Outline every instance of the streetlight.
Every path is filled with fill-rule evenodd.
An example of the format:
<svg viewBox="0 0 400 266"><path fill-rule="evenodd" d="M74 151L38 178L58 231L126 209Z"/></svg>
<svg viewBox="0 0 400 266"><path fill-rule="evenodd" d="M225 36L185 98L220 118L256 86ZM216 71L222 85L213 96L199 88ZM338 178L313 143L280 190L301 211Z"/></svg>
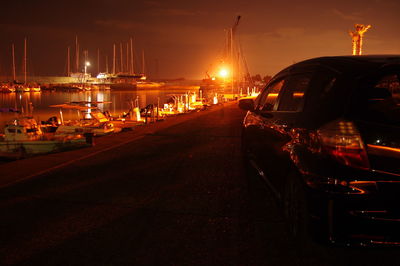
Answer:
<svg viewBox="0 0 400 266"><path fill-rule="evenodd" d="M85 64L84 70L85 74L86 77L87 74L87 67L90 66L90 62L86 61Z"/></svg>
<svg viewBox="0 0 400 266"><path fill-rule="evenodd" d="M222 77L223 82L225 83L227 78L229 78L230 74L229 69L225 67L222 67L219 71L219 73L218 74L221 79Z"/></svg>
<svg viewBox="0 0 400 266"><path fill-rule="evenodd" d="M84 80L86 83L87 75L87 67L91 66L90 65L90 62L88 61L86 61L84 67Z"/></svg>
<svg viewBox="0 0 400 266"><path fill-rule="evenodd" d="M222 68L219 73L220 77L224 78L228 77L229 73L228 69L224 68Z"/></svg>

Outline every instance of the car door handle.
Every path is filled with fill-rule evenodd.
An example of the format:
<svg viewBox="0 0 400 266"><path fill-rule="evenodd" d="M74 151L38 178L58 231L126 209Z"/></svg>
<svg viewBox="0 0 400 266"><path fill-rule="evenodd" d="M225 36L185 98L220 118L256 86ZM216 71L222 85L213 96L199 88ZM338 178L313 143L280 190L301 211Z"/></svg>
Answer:
<svg viewBox="0 0 400 266"><path fill-rule="evenodd" d="M274 125L282 130L287 131L289 131L291 129L291 125L286 122L287 121L280 120L276 120L275 122L274 120Z"/></svg>

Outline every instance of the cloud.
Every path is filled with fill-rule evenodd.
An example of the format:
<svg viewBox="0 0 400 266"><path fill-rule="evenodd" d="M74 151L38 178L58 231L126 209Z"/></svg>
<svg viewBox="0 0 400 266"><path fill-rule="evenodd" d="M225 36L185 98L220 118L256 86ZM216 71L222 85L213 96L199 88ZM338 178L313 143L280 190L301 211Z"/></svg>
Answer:
<svg viewBox="0 0 400 266"><path fill-rule="evenodd" d="M292 27L289 27L285 28L279 28L275 31L276 35L280 37L281 38L296 38L300 36L304 35L305 29L303 28Z"/></svg>
<svg viewBox="0 0 400 266"><path fill-rule="evenodd" d="M146 24L142 23L134 22L130 21L116 20L96 20L94 23L99 26L105 27L108 28L113 28L123 30L134 30L143 29L144 27L148 27Z"/></svg>
<svg viewBox="0 0 400 266"><path fill-rule="evenodd" d="M246 39L246 36L257 35L262 38L270 40L270 41L279 40L279 41L284 40L290 39L297 38L304 35L305 33L305 28L293 27L286 27L282 28L278 28L272 31L260 33L259 32L255 33L247 34L242 34Z"/></svg>
<svg viewBox="0 0 400 266"><path fill-rule="evenodd" d="M160 1L149 0L145 0L147 1L143 1L145 2L143 3L149 6L157 6L157 7L162 5Z"/></svg>
<svg viewBox="0 0 400 266"><path fill-rule="evenodd" d="M217 29L211 29L205 28L201 26L194 26L182 24L170 23L166 23L161 26L157 23L142 23L129 21L119 20L98 20L94 23L99 26L111 29L123 31L130 31L146 33L152 34L154 36L165 41L166 40L173 43L176 42L196 45L200 45L206 42L211 42L208 40L219 37L220 35L223 40L224 32Z"/></svg>
<svg viewBox="0 0 400 266"><path fill-rule="evenodd" d="M361 20L362 20L362 18L359 13L347 14L346 14L342 12L337 9L332 9L332 13L337 16L344 20L356 21Z"/></svg>
<svg viewBox="0 0 400 266"><path fill-rule="evenodd" d="M267 74L271 75L276 73L280 70L290 65L294 62L298 62L308 58L332 55L343 55L351 53L351 40L347 33L340 30L329 30L313 32L305 30L301 28L284 28L265 34L252 34L242 35L241 41L246 58L252 73L259 73L263 75Z"/></svg>
<svg viewBox="0 0 400 266"><path fill-rule="evenodd" d="M160 9L155 9L151 11L150 12L151 15L156 16L174 16L172 17L179 16L185 16L183 17L192 16L204 15L207 13L203 12L185 9L173 8L158 8Z"/></svg>

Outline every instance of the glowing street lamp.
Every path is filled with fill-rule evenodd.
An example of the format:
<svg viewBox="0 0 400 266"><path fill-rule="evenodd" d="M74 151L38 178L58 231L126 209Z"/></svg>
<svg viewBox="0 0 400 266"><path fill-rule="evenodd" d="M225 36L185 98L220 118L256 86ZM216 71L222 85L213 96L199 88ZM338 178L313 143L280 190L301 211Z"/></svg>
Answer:
<svg viewBox="0 0 400 266"><path fill-rule="evenodd" d="M223 68L219 71L219 75L221 78L225 78L228 77L229 73L228 69L224 68Z"/></svg>
<svg viewBox="0 0 400 266"><path fill-rule="evenodd" d="M90 65L90 62L86 61L85 64L84 71L85 77L87 74L87 67L91 66Z"/></svg>

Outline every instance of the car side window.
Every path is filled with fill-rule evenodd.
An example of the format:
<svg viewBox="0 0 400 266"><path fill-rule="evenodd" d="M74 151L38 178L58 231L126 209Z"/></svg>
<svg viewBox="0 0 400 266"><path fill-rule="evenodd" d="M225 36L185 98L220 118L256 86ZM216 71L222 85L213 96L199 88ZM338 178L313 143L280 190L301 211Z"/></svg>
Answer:
<svg viewBox="0 0 400 266"><path fill-rule="evenodd" d="M370 121L374 121L392 124L393 123L397 125L400 121L400 78L399 74L388 73L388 74L382 76L377 83L366 91L367 100L366 111L362 116L363 119Z"/></svg>
<svg viewBox="0 0 400 266"><path fill-rule="evenodd" d="M302 109L304 102L304 95L309 86L312 75L310 72L306 74L302 74L294 75L288 80L287 84L283 90L282 95L279 102L278 111L299 111Z"/></svg>
<svg viewBox="0 0 400 266"><path fill-rule="evenodd" d="M256 109L259 111L271 111L277 108L274 106L276 105L279 94L281 90L285 83L285 79L282 79L275 82L274 82L264 89L258 100Z"/></svg>
<svg viewBox="0 0 400 266"><path fill-rule="evenodd" d="M376 85L374 89L381 89L381 91L385 91L387 92L387 96L389 96L389 92L394 101L398 104L400 103L400 82L398 74L388 74L390 75L383 76Z"/></svg>

